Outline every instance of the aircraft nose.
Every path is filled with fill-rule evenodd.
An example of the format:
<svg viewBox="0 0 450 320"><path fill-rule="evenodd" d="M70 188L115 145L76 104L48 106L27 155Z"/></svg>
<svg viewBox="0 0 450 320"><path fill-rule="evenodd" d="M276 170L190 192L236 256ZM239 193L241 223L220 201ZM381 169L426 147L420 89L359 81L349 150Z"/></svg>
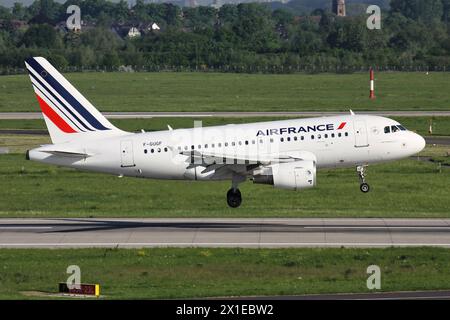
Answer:
<svg viewBox="0 0 450 320"><path fill-rule="evenodd" d="M418 153L422 151L425 147L426 143L425 139L421 136L417 134L414 133L412 144L412 145L414 149L415 153Z"/></svg>

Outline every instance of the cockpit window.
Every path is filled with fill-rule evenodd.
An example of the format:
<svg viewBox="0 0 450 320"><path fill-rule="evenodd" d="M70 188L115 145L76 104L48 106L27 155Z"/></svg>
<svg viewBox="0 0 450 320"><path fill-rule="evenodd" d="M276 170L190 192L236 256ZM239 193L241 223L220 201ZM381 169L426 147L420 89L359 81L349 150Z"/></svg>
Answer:
<svg viewBox="0 0 450 320"><path fill-rule="evenodd" d="M407 129L401 125L390 125L392 126L388 126L384 127L384 132L387 133L393 133L401 131L407 131Z"/></svg>

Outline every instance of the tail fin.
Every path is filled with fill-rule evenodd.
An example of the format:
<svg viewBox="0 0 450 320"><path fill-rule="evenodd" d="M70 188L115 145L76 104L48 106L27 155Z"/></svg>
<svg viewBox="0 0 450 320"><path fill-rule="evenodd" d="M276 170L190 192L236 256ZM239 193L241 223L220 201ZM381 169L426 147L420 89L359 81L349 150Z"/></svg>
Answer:
<svg viewBox="0 0 450 320"><path fill-rule="evenodd" d="M79 138L89 138L113 135L123 132L115 127L73 86L44 58L40 57L33 57L25 61L35 93L43 114L51 139L53 143L60 143L72 141Z"/></svg>

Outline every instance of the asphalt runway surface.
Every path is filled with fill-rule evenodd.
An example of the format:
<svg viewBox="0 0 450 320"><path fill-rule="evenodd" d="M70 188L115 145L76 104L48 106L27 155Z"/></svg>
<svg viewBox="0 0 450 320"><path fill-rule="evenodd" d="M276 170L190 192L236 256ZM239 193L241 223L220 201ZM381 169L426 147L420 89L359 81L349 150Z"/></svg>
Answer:
<svg viewBox="0 0 450 320"><path fill-rule="evenodd" d="M168 117L217 117L232 118L261 117L314 117L340 115L346 115L350 113L348 111L344 112L101 112L106 117L112 119L134 119L145 118ZM355 111L356 114L363 114L385 116L423 117L444 116L450 116L450 111ZM42 115L41 112L0 112L0 120L13 119L41 119Z"/></svg>
<svg viewBox="0 0 450 320"><path fill-rule="evenodd" d="M450 219L245 219L206 219L202 218L182 219L99 219L92 218L66 219L5 219L0 219L0 248L77 248L100 247L136 248L147 247L237 247L260 248L305 247L386 247L395 246L400 247L423 246L450 247Z"/></svg>

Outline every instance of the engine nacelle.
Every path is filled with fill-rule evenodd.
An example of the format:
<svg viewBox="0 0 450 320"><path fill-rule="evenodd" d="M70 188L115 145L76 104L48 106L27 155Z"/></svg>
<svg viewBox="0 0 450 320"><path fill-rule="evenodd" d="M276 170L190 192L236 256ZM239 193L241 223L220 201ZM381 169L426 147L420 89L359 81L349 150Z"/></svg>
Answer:
<svg viewBox="0 0 450 320"><path fill-rule="evenodd" d="M259 175L255 175L253 179L253 183L268 184L272 185L276 188L279 188L293 190L299 190L309 188L316 186L316 162L313 160L303 160L299 161L275 164L265 168L264 173Z"/></svg>

